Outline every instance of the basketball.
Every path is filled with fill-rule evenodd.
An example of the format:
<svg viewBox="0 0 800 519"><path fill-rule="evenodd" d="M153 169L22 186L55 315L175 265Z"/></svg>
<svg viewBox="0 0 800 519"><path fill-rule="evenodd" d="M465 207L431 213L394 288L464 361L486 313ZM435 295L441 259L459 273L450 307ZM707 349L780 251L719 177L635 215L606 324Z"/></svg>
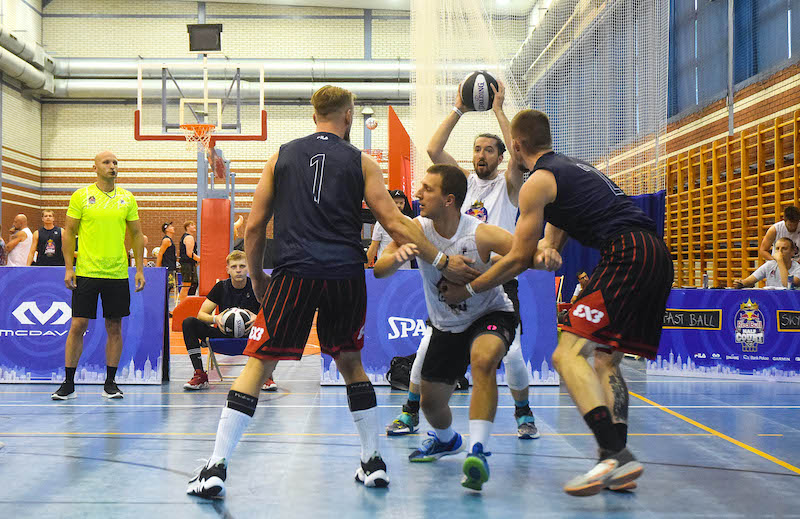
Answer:
<svg viewBox="0 0 800 519"><path fill-rule="evenodd" d="M494 99L494 92L491 87L492 84L497 90L499 87L497 80L486 71L475 71L467 76L461 84L461 89L460 91L462 102L469 108L476 111L485 111L491 109Z"/></svg>
<svg viewBox="0 0 800 519"><path fill-rule="evenodd" d="M366 122L366 126L369 130L373 130L377 128L378 124L377 120L373 119L375 118L369 117Z"/></svg>
<svg viewBox="0 0 800 519"><path fill-rule="evenodd" d="M249 328L248 324L252 318L252 314L248 310L237 308L231 308L224 311L221 318L223 323L223 333L239 339L249 332Z"/></svg>

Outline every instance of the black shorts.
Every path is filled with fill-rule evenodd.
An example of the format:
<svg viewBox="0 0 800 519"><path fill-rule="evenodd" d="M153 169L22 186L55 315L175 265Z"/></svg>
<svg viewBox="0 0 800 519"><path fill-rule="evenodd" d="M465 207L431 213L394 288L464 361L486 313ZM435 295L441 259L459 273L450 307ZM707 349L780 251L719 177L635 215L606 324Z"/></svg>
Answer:
<svg viewBox="0 0 800 519"><path fill-rule="evenodd" d="M465 374L470 362L470 352L473 341L479 336L485 334L497 335L503 342L507 352L514 339L516 327L519 321L514 312L496 311L485 315L477 319L465 331L456 333L441 331L434 327L422 368L421 377L426 381L453 384Z"/></svg>
<svg viewBox="0 0 800 519"><path fill-rule="evenodd" d="M517 317L519 324L521 335L523 332L522 327L522 323L520 315L520 306L519 302L518 291L519 283L517 279L512 279L502 285L503 289L507 296L511 301L514 308L514 312Z"/></svg>
<svg viewBox="0 0 800 519"><path fill-rule="evenodd" d="M356 278L330 280L305 278L289 272L280 272L272 276L263 303L251 330L245 354L256 358L278 360L298 360L302 357L312 325L314 316L317 311L317 331L321 352L336 358L340 353L360 351L363 347L367 299L365 279L363 269Z"/></svg>
<svg viewBox="0 0 800 519"><path fill-rule="evenodd" d="M669 250L663 240L649 231L633 230L624 233L611 240L601 251L601 258L588 283L570 309L562 329L606 346L610 349L654 359L658 350L666 304L674 278L673 264Z"/></svg>
<svg viewBox="0 0 800 519"><path fill-rule="evenodd" d="M198 283L198 279L197 272L196 263L192 262L188 262L186 263L182 263L180 269L181 271L182 283L184 286L188 286L193 285Z"/></svg>
<svg viewBox="0 0 800 519"><path fill-rule="evenodd" d="M72 292L72 316L91 319L97 319L97 309L98 295L102 298L103 317L107 319L118 319L130 315L130 291L128 279L108 279L77 276L76 281L76 287Z"/></svg>

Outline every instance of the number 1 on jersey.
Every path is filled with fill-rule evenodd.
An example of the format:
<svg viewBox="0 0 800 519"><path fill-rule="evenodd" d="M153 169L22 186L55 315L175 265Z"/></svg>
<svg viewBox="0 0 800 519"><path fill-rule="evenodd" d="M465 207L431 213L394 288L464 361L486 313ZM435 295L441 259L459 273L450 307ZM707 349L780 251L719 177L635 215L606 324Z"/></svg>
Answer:
<svg viewBox="0 0 800 519"><path fill-rule="evenodd" d="M315 172L313 188L313 197L315 202L319 204L322 187L324 171L325 154L317 154L312 157L309 165L315 168Z"/></svg>

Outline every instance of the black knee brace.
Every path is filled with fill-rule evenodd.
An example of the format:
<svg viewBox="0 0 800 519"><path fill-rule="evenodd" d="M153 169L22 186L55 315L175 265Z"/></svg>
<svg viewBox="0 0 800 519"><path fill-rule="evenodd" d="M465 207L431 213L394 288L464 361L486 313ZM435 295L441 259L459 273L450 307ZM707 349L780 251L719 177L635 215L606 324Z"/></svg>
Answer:
<svg viewBox="0 0 800 519"><path fill-rule="evenodd" d="M347 391L348 403L350 411L359 411L369 409L377 406L375 391L370 381L366 381L347 385Z"/></svg>

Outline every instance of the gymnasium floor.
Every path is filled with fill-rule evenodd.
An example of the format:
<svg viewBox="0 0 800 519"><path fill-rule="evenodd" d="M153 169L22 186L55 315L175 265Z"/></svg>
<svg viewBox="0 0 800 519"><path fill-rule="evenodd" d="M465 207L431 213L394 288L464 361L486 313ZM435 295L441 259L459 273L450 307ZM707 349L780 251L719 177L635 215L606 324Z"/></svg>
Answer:
<svg viewBox="0 0 800 519"><path fill-rule="evenodd" d="M172 358L172 382L161 387L126 385L123 401L103 400L100 386L79 386L79 399L58 403L48 397L54 387L39 385L0 385L0 482L0 516L7 518L36 517L192 518L209 517L243 518L476 517L800 517L800 384L646 377L639 362L627 361L624 369L632 392L630 445L646 469L635 493L576 498L562 493L562 482L593 466L594 442L563 388L532 388L532 399L542 439L520 442L514 434L511 397L503 387L489 461L493 476L480 495L459 486L461 456L426 465L405 461L420 436L382 440L381 446L392 477L389 489L367 489L353 482L359 449L343 388L319 387L319 355L308 355L299 363L285 363L277 369L278 393L262 393L258 412L229 465L228 497L214 503L184 495L185 486L200 458L209 456L227 385L216 385L208 392L187 393L181 387L192 371L186 355ZM377 390L382 422L392 419L405 395L381 386ZM455 425L466 433L468 396L458 392L453 398Z"/></svg>

